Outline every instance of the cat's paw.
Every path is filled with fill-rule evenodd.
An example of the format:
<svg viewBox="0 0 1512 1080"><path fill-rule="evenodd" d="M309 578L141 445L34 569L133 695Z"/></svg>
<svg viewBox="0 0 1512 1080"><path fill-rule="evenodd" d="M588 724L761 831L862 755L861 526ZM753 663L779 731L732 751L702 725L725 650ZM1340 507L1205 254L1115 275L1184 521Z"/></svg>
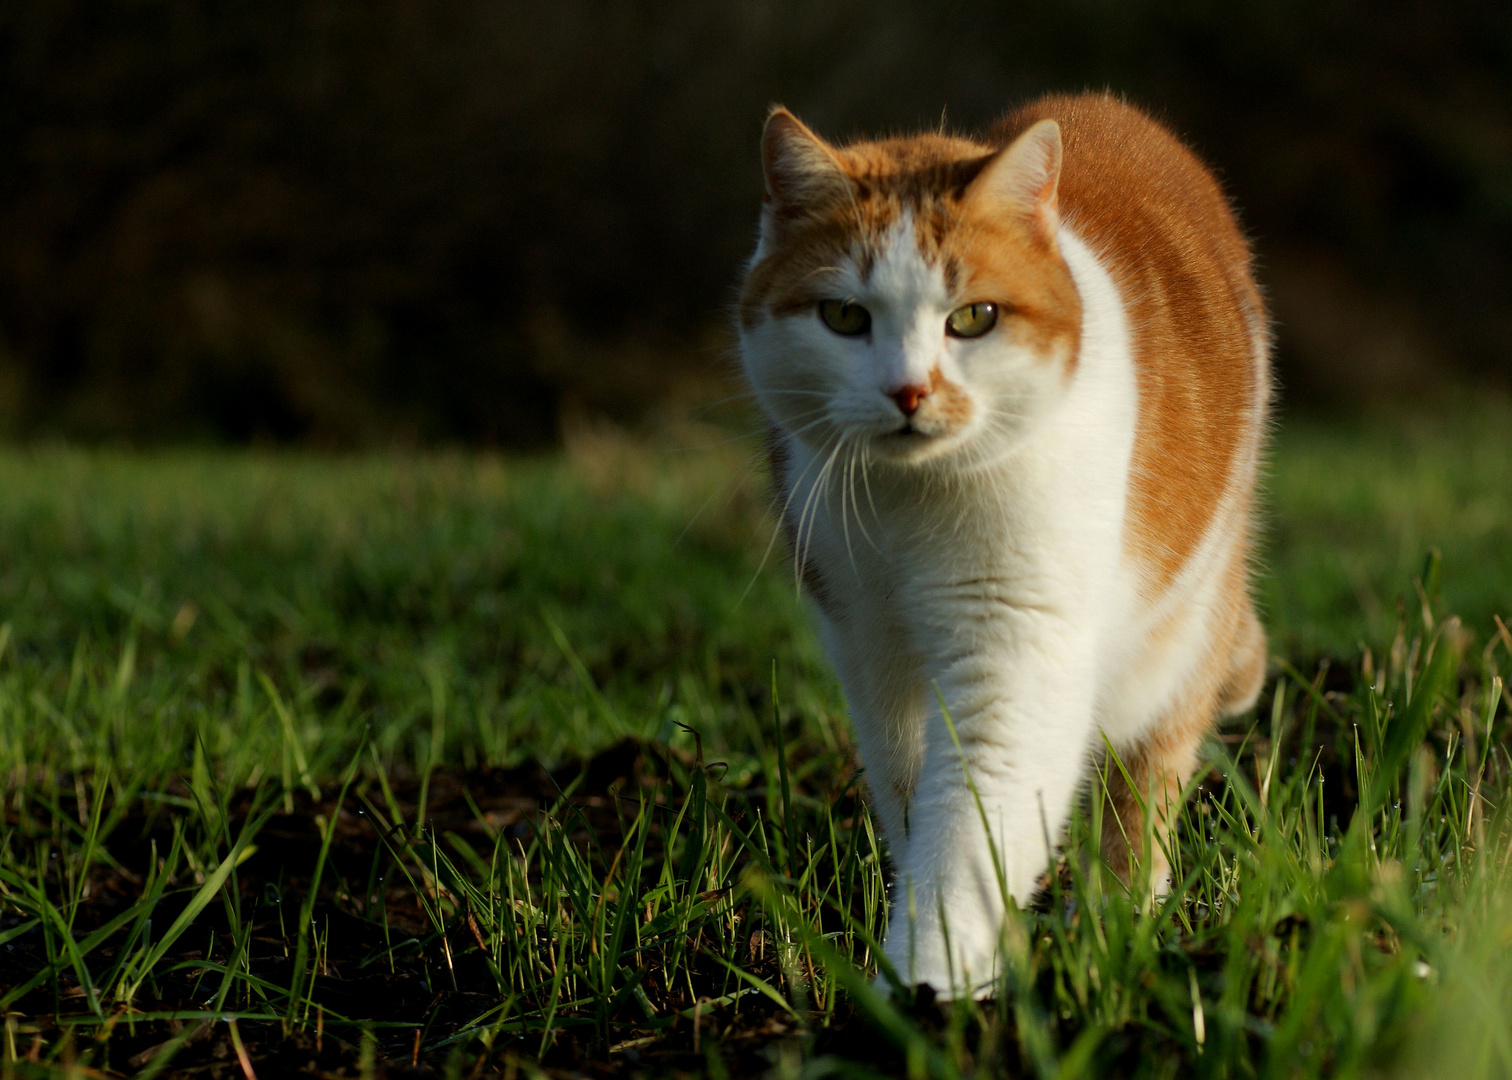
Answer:
<svg viewBox="0 0 1512 1080"><path fill-rule="evenodd" d="M906 932L890 936L885 950L899 983L906 987L926 986L938 1000L954 1000L968 997L981 1001L994 995L1000 970L998 942L994 934L951 934L948 954L944 935L922 933L911 943ZM879 977L879 986L889 980Z"/></svg>

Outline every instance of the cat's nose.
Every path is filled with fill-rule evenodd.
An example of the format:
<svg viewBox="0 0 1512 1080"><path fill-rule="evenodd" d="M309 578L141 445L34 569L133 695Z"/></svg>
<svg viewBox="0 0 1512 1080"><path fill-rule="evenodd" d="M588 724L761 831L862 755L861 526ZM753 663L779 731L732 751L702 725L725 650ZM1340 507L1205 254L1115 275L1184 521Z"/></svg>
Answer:
<svg viewBox="0 0 1512 1080"><path fill-rule="evenodd" d="M921 402L929 393L929 386L913 384L903 386L893 391L889 395L896 403L905 417L912 417L917 411Z"/></svg>

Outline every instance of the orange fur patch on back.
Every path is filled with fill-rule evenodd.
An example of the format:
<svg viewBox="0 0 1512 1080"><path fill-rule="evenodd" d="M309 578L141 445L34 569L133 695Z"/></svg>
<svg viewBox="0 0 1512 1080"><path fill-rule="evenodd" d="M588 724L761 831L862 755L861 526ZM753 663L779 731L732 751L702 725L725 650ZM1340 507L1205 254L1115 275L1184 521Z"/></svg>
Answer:
<svg viewBox="0 0 1512 1080"><path fill-rule="evenodd" d="M1256 339L1268 333L1264 303L1251 275L1249 249L1213 176L1176 137L1138 110L1108 95L1046 96L1012 114L994 131L994 142L1005 146L1040 119L1053 118L1061 125L1064 157L1059 192L1060 218L1086 242L1110 270L1123 296L1132 336L1140 403L1131 474L1128 542L1132 554L1145 566L1148 586L1156 594L1170 584L1205 535L1216 508L1244 461L1268 390L1256 357Z"/></svg>

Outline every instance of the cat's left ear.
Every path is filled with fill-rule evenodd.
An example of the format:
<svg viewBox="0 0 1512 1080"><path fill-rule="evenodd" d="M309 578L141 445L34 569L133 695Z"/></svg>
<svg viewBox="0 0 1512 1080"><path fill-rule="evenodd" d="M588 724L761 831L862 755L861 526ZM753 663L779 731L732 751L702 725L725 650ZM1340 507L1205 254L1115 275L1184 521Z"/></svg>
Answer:
<svg viewBox="0 0 1512 1080"><path fill-rule="evenodd" d="M1029 219L1036 232L1047 242L1053 242L1058 226L1057 194L1062 158L1061 128L1054 119L1044 119L1033 125L993 158L967 188L967 199L993 204Z"/></svg>
<svg viewBox="0 0 1512 1080"><path fill-rule="evenodd" d="M790 211L821 207L832 201L845 201L849 195L849 180L834 150L810 129L784 108L774 107L768 117L762 137L762 155L766 184L767 202L774 207Z"/></svg>

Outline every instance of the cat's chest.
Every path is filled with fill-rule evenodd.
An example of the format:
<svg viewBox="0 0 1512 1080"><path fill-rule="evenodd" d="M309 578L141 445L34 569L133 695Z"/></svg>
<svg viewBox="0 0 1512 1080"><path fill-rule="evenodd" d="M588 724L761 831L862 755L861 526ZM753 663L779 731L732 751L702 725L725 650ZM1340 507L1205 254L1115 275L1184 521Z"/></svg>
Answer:
<svg viewBox="0 0 1512 1080"><path fill-rule="evenodd" d="M827 505L822 525L823 541L811 551L830 590L864 625L870 618L922 628L952 619L976 604L1020 601L1037 604L1066 572L1061 557L1077 529L1041 484L1015 483L1000 479L977 488L959 484L954 492L890 492L888 498L872 505Z"/></svg>

